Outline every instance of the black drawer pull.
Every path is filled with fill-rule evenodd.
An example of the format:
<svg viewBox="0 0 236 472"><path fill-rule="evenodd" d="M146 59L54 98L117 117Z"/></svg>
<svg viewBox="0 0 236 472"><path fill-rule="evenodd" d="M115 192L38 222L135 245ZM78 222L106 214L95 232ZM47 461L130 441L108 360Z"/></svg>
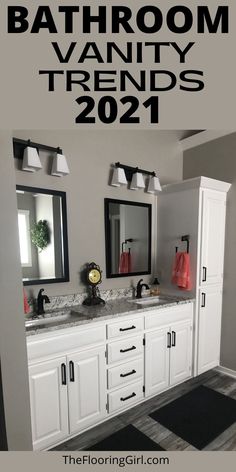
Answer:
<svg viewBox="0 0 236 472"><path fill-rule="evenodd" d="M175 347L176 345L176 332L174 331L172 331L172 347Z"/></svg>
<svg viewBox="0 0 236 472"><path fill-rule="evenodd" d="M202 308L206 306L206 293L203 292L202 295L202 302L201 306Z"/></svg>
<svg viewBox="0 0 236 472"><path fill-rule="evenodd" d="M126 328L120 328L120 331L123 332L129 330L137 329L135 328L137 327L133 325L133 326Z"/></svg>
<svg viewBox="0 0 236 472"><path fill-rule="evenodd" d="M66 377L66 366L63 362L61 365L61 371L62 381L62 385L66 385L67 384Z"/></svg>
<svg viewBox="0 0 236 472"><path fill-rule="evenodd" d="M167 348L171 348L171 334L169 331L167 334Z"/></svg>
<svg viewBox="0 0 236 472"><path fill-rule="evenodd" d="M70 380L72 382L76 381L75 380L74 373L74 365L73 361L70 361L69 364Z"/></svg>
<svg viewBox="0 0 236 472"><path fill-rule="evenodd" d="M207 278L207 267L203 266L203 277L202 281L205 282L206 282Z"/></svg>
<svg viewBox="0 0 236 472"><path fill-rule="evenodd" d="M125 374L120 374L120 377L124 378L125 377L132 375L136 373L136 370L133 369L132 371Z"/></svg>
<svg viewBox="0 0 236 472"><path fill-rule="evenodd" d="M130 399L136 396L136 394L134 391L132 394L127 397L121 397L120 399L121 401L125 401Z"/></svg>
<svg viewBox="0 0 236 472"><path fill-rule="evenodd" d="M130 351L136 350L136 346L132 346L131 348L126 349L122 349L121 348L120 353L124 353Z"/></svg>

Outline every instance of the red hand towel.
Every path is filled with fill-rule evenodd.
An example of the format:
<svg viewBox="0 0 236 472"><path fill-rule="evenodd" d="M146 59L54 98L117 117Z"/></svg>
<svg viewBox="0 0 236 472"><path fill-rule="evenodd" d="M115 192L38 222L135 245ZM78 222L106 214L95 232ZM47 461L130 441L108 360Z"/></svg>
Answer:
<svg viewBox="0 0 236 472"><path fill-rule="evenodd" d="M119 268L119 273L130 273L131 271L131 254L128 252L123 252L122 254L121 252Z"/></svg>
<svg viewBox="0 0 236 472"><path fill-rule="evenodd" d="M179 252L176 254L172 273L172 283L178 286L180 289L185 290L191 290L192 286L190 274L190 254L185 252Z"/></svg>
<svg viewBox="0 0 236 472"><path fill-rule="evenodd" d="M27 314L30 312L30 308L27 298L25 290L23 288L23 292L24 308L24 313Z"/></svg>

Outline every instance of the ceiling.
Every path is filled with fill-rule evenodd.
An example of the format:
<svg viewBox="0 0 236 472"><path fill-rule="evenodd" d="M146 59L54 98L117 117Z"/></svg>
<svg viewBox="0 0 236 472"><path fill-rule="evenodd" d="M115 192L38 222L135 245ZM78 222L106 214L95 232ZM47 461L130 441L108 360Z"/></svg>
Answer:
<svg viewBox="0 0 236 472"><path fill-rule="evenodd" d="M181 141L182 140L199 133L205 130L177 130L176 132L179 140Z"/></svg>

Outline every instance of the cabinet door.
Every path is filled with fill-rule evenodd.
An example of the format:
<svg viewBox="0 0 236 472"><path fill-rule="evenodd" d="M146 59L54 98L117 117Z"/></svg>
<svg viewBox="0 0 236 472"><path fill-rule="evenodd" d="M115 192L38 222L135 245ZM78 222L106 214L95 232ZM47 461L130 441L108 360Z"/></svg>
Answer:
<svg viewBox="0 0 236 472"><path fill-rule="evenodd" d="M70 434L84 429L94 424L102 419L106 413L106 399L105 376L106 365L105 364L105 347L100 347L71 355L68 359L69 378L68 382L69 386L68 390L69 396L69 414Z"/></svg>
<svg viewBox="0 0 236 472"><path fill-rule="evenodd" d="M217 287L206 287L200 291L199 323L198 355L198 374L200 374L219 365L220 349L221 325L222 299L222 292L221 285Z"/></svg>
<svg viewBox="0 0 236 472"><path fill-rule="evenodd" d="M68 435L68 405L67 396L66 373L66 358L62 358L56 359L30 366L29 371L30 398L31 406L31 415L33 444L34 450L38 449L42 449L54 444Z"/></svg>
<svg viewBox="0 0 236 472"><path fill-rule="evenodd" d="M192 366L192 324L190 320L185 322L177 323L172 325L171 330L171 339L170 362L170 385L174 385L179 383L191 376Z"/></svg>
<svg viewBox="0 0 236 472"><path fill-rule="evenodd" d="M145 396L153 395L162 391L168 388L169 382L169 354L170 348L167 347L170 346L170 333L168 336L168 328L164 328L146 334L145 365Z"/></svg>
<svg viewBox="0 0 236 472"><path fill-rule="evenodd" d="M210 190L203 190L202 223L201 254L200 285L217 284L222 283L223 277L224 245L225 225L226 203L226 197L224 193Z"/></svg>

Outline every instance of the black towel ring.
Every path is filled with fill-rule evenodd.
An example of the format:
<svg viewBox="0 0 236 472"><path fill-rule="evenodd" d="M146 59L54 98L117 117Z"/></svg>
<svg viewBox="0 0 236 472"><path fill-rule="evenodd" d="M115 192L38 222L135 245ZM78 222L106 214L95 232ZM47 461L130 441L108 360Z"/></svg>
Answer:
<svg viewBox="0 0 236 472"><path fill-rule="evenodd" d="M132 243L134 241L133 238L128 238L130 239L126 239L123 243L122 241L122 252L124 252L124 245L126 245L128 243ZM128 250L130 254L130 247Z"/></svg>
<svg viewBox="0 0 236 472"><path fill-rule="evenodd" d="M190 237L189 235L185 235L181 237L181 241L183 242L187 242L187 253L189 253L189 249L190 243L189 244ZM177 253L178 251L178 247L175 247L175 252Z"/></svg>

